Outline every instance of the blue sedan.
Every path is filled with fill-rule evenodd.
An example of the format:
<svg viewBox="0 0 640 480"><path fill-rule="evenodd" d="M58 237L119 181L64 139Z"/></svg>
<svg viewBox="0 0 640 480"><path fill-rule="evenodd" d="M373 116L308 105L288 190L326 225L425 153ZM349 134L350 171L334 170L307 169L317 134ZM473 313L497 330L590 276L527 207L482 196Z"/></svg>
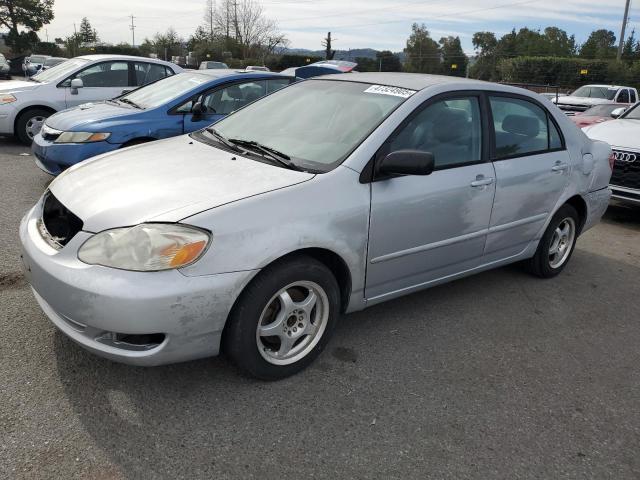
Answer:
<svg viewBox="0 0 640 480"><path fill-rule="evenodd" d="M258 99L295 81L295 77L263 72L242 72L230 70L201 70L182 73L166 78L106 102L86 104L54 114L47 119L40 133L34 137L32 148L36 163L41 169L50 174L57 175L69 167L88 158L124 147L192 132L203 128L215 122L232 112Z"/></svg>

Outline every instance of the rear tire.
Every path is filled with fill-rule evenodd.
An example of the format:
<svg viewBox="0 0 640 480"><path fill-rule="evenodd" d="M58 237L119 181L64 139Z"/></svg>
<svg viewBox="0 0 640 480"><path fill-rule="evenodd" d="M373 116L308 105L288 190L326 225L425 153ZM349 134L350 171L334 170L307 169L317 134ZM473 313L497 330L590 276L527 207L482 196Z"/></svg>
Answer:
<svg viewBox="0 0 640 480"><path fill-rule="evenodd" d="M340 296L338 283L330 270L322 263L310 257L301 256L296 258L279 262L263 270L244 290L230 314L223 336L223 350L238 368L246 374L265 380L277 380L293 375L308 366L321 352L329 340L339 316Z"/></svg>
<svg viewBox="0 0 640 480"><path fill-rule="evenodd" d="M43 109L30 109L20 114L16 121L16 135L21 142L26 145L31 145L33 138L40 130L46 119L53 114L51 111Z"/></svg>
<svg viewBox="0 0 640 480"><path fill-rule="evenodd" d="M538 245L535 255L528 261L526 265L529 272L541 278L552 278L559 274L565 267L573 253L578 235L579 221L579 215L573 206L565 204L554 215Z"/></svg>

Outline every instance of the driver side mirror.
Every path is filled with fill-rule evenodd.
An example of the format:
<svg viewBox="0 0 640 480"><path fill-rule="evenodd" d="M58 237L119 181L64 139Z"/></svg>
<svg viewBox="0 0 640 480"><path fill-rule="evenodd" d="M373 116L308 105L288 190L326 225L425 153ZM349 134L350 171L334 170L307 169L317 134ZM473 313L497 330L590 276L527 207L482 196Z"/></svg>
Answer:
<svg viewBox="0 0 640 480"><path fill-rule="evenodd" d="M400 150L388 154L379 164L376 173L383 176L402 175L429 175L434 171L435 163L434 155L429 152L414 150Z"/></svg>
<svg viewBox="0 0 640 480"><path fill-rule="evenodd" d="M621 107L616 109L611 112L610 116L615 119L620 117L626 110L626 108L625 107Z"/></svg>
<svg viewBox="0 0 640 480"><path fill-rule="evenodd" d="M193 117L200 117L206 113L206 109L201 100L200 98L199 100L194 103L191 109L191 113L193 114Z"/></svg>
<svg viewBox="0 0 640 480"><path fill-rule="evenodd" d="M78 94L78 90L79 88L83 88L83 80L79 78L75 78L71 80L70 84L71 94L76 95Z"/></svg>

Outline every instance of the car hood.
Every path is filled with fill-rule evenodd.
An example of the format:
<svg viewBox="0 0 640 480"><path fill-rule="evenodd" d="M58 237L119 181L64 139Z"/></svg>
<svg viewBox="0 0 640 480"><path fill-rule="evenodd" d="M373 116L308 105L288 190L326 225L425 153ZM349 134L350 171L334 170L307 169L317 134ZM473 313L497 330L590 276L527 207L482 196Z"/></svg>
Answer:
<svg viewBox="0 0 640 480"><path fill-rule="evenodd" d="M84 125L124 116L137 114L143 111L117 104L102 102L97 103L88 103L54 114L46 120L46 124L51 128L64 131L74 130L78 132L78 128Z"/></svg>
<svg viewBox="0 0 640 480"><path fill-rule="evenodd" d="M35 90L43 84L37 82L16 80L3 81L5 82L0 83L0 93L11 93L29 90Z"/></svg>
<svg viewBox="0 0 640 480"><path fill-rule="evenodd" d="M636 150L640 150L640 138L638 134L640 130L640 120L617 119L601 123L585 128L584 131L590 138L607 142L613 147L628 148Z"/></svg>
<svg viewBox="0 0 640 480"><path fill-rule="evenodd" d="M582 127L598 123L607 122L605 121L610 121L613 119L610 117L603 116L583 115L577 115L569 117L572 122L581 127Z"/></svg>
<svg viewBox="0 0 640 480"><path fill-rule="evenodd" d="M93 232L151 221L175 222L205 210L310 180L314 174L286 169L245 158L200 142L185 135L133 147L99 156L70 168L52 182L49 188L56 198L84 222L83 230Z"/></svg>
<svg viewBox="0 0 640 480"><path fill-rule="evenodd" d="M585 97L566 96L562 97L559 97L555 103L559 105L579 105L590 106L604 104L613 103L613 101L611 100L595 98Z"/></svg>

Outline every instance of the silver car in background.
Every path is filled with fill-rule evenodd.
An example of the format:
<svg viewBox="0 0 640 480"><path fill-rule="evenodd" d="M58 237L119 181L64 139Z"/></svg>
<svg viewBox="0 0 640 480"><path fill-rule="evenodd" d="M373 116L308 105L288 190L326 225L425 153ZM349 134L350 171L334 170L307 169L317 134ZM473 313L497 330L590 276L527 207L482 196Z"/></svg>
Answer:
<svg viewBox="0 0 640 480"><path fill-rule="evenodd" d="M155 365L226 353L242 371L268 380L293 374L308 365L326 345L341 313L353 312L387 300L488 269L523 260L533 274L545 278L556 276L567 265L578 236L598 222L608 205L611 150L607 144L590 140L558 109L526 90L482 82L419 74L365 73L327 76L294 84L251 104L203 131L103 155L71 168L58 177L22 221L20 231L26 276L40 305L52 322L80 345L100 355L130 364Z"/></svg>

